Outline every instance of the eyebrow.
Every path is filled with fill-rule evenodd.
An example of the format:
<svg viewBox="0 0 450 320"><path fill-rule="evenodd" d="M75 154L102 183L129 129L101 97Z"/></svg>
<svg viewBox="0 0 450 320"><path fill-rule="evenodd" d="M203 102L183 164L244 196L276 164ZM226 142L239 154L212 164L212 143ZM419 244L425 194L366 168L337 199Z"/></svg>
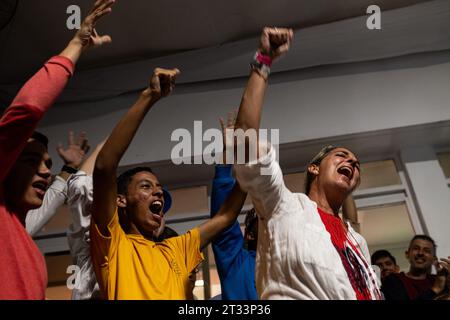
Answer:
<svg viewBox="0 0 450 320"><path fill-rule="evenodd" d="M147 179L143 179L141 180L137 183L140 183L138 184L146 182L150 184L152 184L152 181L151 181ZM156 186L161 187L162 187L162 186L159 182L155 184Z"/></svg>
<svg viewBox="0 0 450 320"><path fill-rule="evenodd" d="M339 150L335 152L338 153L343 153L347 156L348 156L351 154L347 151L343 150ZM356 155L353 154L356 159L357 159L356 163L359 165L360 165L360 162L356 156Z"/></svg>

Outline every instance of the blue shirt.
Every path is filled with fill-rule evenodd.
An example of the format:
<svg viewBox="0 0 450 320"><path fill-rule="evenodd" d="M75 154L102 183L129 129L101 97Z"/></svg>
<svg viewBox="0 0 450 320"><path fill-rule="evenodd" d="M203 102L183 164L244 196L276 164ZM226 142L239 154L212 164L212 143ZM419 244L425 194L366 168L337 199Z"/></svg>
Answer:
<svg viewBox="0 0 450 320"><path fill-rule="evenodd" d="M244 247L244 238L237 220L232 226L227 229L214 240L212 244L214 254L217 268L221 284L223 300L258 300L255 283L255 262L256 252L253 250L246 250ZM215 168L215 176L213 182L211 196L211 217L213 217L218 211L231 192L235 183L235 180L232 175L232 165L217 165Z"/></svg>

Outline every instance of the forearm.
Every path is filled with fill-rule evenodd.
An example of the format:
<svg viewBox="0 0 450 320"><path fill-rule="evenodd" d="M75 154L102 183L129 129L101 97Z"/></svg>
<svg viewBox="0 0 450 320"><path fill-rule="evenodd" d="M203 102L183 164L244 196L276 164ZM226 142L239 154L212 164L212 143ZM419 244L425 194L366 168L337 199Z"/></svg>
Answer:
<svg viewBox="0 0 450 320"><path fill-rule="evenodd" d="M241 210L246 198L246 193L241 190L240 186L236 184L233 189L231 193L227 199L222 205L217 214L212 218L203 224L199 227L201 238L201 246L202 248L209 244L214 238L222 232L234 222L237 218Z"/></svg>
<svg viewBox="0 0 450 320"><path fill-rule="evenodd" d="M82 42L76 39L72 39L67 46L59 55L67 58L72 61L73 65L76 65L81 54L83 50L83 47Z"/></svg>
<svg viewBox="0 0 450 320"><path fill-rule="evenodd" d="M259 129L262 111L262 107L267 86L267 81L259 74L254 70L252 70L245 90L240 105L235 127L236 129L240 128L244 130L251 129Z"/></svg>
<svg viewBox="0 0 450 320"><path fill-rule="evenodd" d="M115 173L119 163L123 155L127 149L145 116L154 103L150 95L146 95L142 94L138 100L129 110L116 126L102 148L99 152L95 164L95 171L107 171Z"/></svg>

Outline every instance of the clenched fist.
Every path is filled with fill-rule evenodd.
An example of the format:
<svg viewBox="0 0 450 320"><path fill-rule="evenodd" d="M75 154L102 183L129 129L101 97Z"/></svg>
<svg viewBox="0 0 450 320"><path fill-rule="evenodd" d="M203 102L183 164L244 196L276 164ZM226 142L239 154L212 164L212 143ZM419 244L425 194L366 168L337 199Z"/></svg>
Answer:
<svg viewBox="0 0 450 320"><path fill-rule="evenodd" d="M267 27L263 29L260 41L260 45L259 49L262 54L271 56L270 57L274 60L287 52L293 39L293 30L289 28L271 28Z"/></svg>
<svg viewBox="0 0 450 320"><path fill-rule="evenodd" d="M176 77L181 73L178 69L170 69L156 68L150 81L150 87L145 90L143 94L151 96L152 100L156 101L163 97L165 97L170 94L175 86Z"/></svg>

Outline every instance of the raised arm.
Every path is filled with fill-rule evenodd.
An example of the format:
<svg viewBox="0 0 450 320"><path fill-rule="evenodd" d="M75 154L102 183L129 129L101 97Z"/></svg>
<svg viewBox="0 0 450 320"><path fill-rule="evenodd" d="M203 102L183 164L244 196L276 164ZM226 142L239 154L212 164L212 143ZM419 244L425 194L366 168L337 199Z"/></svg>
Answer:
<svg viewBox="0 0 450 320"><path fill-rule="evenodd" d="M263 102L267 86L268 78L270 71L271 64L282 55L288 51L293 37L293 33L292 29L278 28L264 28L261 36L259 48L252 63L252 68L249 79L242 98L236 122L236 127L244 130L251 129L259 129Z"/></svg>
<svg viewBox="0 0 450 320"><path fill-rule="evenodd" d="M101 36L96 31L95 27L100 18L112 11L112 6L115 2L115 0L97 0L87 16L82 23L77 33L67 46L59 55L63 56L71 60L73 64L76 64L79 58L84 51L90 48L95 48L112 41L111 37L107 35Z"/></svg>
<svg viewBox="0 0 450 320"><path fill-rule="evenodd" d="M116 126L100 151L96 160L93 175L93 184L94 188L93 201L93 218L100 230L104 235L108 235L107 225L111 220L115 212L116 206L117 191L116 182L116 174L119 163L123 155L127 149L146 114L155 103L161 98L166 96L172 91L175 84L176 76L180 73L178 69L169 70L156 68L151 79L149 88L143 91L137 101L128 111Z"/></svg>
<svg viewBox="0 0 450 320"><path fill-rule="evenodd" d="M278 28L265 28L262 33L259 48L252 63L252 70L241 101L236 123L236 129L251 130L258 130L260 126L260 122L264 95L267 88L267 82L269 74L269 69L273 61L274 61L289 50L290 44L293 38L293 31L290 29ZM291 194L284 184L283 177L280 166L276 160L275 150L271 147L267 153L266 141L259 141L259 146L250 145L248 141L245 141L246 150L246 159L253 159L253 155L249 154L249 150L258 150L258 161L253 161L245 165L239 163L235 165L236 178L244 190L248 192L251 197L256 210L261 217L266 217L271 214L281 201L282 198L289 197ZM243 145L244 141L237 141L237 145ZM255 149L248 149L252 147Z"/></svg>
<svg viewBox="0 0 450 320"><path fill-rule="evenodd" d="M98 0L95 4L94 8L84 21L81 28L60 55L52 58L23 86L0 120L0 169L0 182L2 182L19 156L36 127L38 123L43 116L62 92L74 70L74 66L83 50L89 47L99 46L103 43L108 41L108 37L100 37L95 34L93 28L98 19L111 11L112 0Z"/></svg>
<svg viewBox="0 0 450 320"><path fill-rule="evenodd" d="M246 193L242 191L238 183L236 183L233 188L233 189L228 197L222 205L219 210L211 219L204 223L199 226L199 229L201 241L200 245L202 249L210 243L216 237L228 227L235 222L241 210L246 198Z"/></svg>

